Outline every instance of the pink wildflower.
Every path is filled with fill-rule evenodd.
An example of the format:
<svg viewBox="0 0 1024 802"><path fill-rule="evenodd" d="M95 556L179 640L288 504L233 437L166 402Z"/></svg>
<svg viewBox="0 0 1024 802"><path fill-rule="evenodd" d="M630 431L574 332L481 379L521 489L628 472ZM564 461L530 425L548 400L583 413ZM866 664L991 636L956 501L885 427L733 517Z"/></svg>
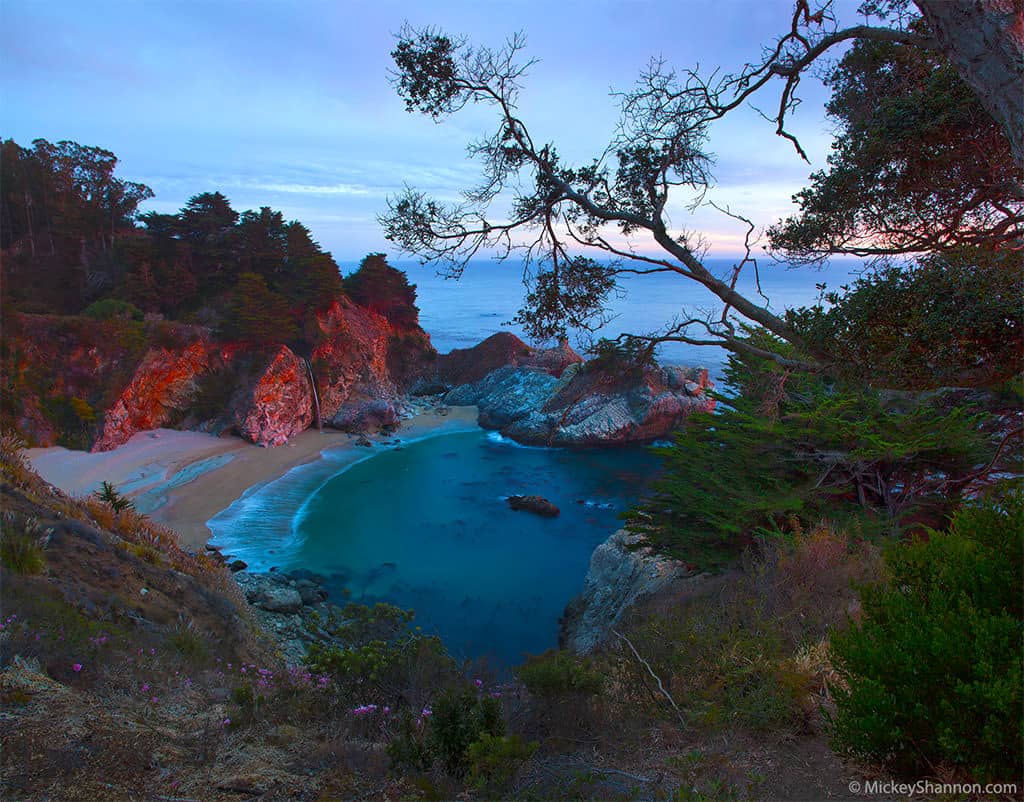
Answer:
<svg viewBox="0 0 1024 802"><path fill-rule="evenodd" d="M72 667L74 672L77 673L81 671L83 667L82 664L78 663L74 663Z"/></svg>

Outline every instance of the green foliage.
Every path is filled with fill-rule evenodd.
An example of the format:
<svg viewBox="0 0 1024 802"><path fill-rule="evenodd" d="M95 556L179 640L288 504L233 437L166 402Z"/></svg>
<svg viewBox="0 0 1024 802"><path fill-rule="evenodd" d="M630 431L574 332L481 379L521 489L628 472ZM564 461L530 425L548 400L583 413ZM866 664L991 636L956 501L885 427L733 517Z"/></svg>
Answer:
<svg viewBox="0 0 1024 802"><path fill-rule="evenodd" d="M892 546L886 554L888 582L862 588L863 619L831 637L832 659L843 682L833 686L836 708L831 730L836 747L861 759L878 762L903 775L917 777L946 765L980 780L1001 781L1022 777L1021 726L1024 680L1021 645L1024 634L1024 578L1021 573L1024 530L1024 496L1019 487L1000 498L960 509L945 532L929 531L927 538Z"/></svg>
<svg viewBox="0 0 1024 802"><path fill-rule="evenodd" d="M995 249L1020 237L1022 206L1016 186L1022 179L1022 171L1013 159L1006 135L939 49L912 47L865 37L857 40L826 78L833 94L827 108L838 129L827 169L812 173L810 186L793 196L801 211L769 230L771 246L785 251L789 260L816 260L830 253L886 254L937 251L968 244ZM911 25L917 32L931 35L919 19Z"/></svg>
<svg viewBox="0 0 1024 802"><path fill-rule="evenodd" d="M428 636L408 628L414 613L386 604L378 604L371 608L363 605L350 604L341 612L341 621L333 620L325 623L323 628L329 636L328 642L317 642L310 645L305 660L312 672L331 676L343 695L361 704L372 702L398 705L414 676L442 682L455 675L454 663L437 636Z"/></svg>
<svg viewBox="0 0 1024 802"><path fill-rule="evenodd" d="M143 313L139 308L128 302L113 298L106 298L89 305L82 313L85 317L101 320L110 320L118 318L124 318L137 321L143 320Z"/></svg>
<svg viewBox="0 0 1024 802"><path fill-rule="evenodd" d="M565 337L569 328L593 330L602 319L608 297L615 285L613 272L605 265L584 256L553 263L530 275L527 282L528 290L523 306L511 322L522 326L528 335L539 341Z"/></svg>
<svg viewBox="0 0 1024 802"><path fill-rule="evenodd" d="M815 714L820 700L817 694L829 669L824 641L831 627L845 620L856 596L851 584L877 579L880 560L871 544L851 542L847 536L822 526L807 532L799 531L789 543L777 540L748 552L739 571L720 581L708 580L699 594L685 593L677 602L622 622L623 631L678 704L678 714L654 683L648 670L625 644L614 653L614 664L602 666L609 677L603 701L614 704L617 716L638 715L646 732L652 718L685 724L704 736L731 730L749 733L794 733L804 729Z"/></svg>
<svg viewBox="0 0 1024 802"><path fill-rule="evenodd" d="M600 672L593 667L592 661L588 658L581 658L566 650L550 650L542 654L530 656L524 663L515 669L517 676L531 693L543 699L549 700L560 697L571 696L592 696L600 693L603 686L603 678Z"/></svg>
<svg viewBox="0 0 1024 802"><path fill-rule="evenodd" d="M655 364L653 343L626 336L622 341L602 338L591 349L591 358L584 364L583 369L588 372L604 372L613 375L621 375L630 373Z"/></svg>
<svg viewBox="0 0 1024 802"><path fill-rule="evenodd" d="M58 444L73 449L87 449L91 443L96 416L94 409L85 399L75 396L57 394L42 398L43 412L54 425L58 433Z"/></svg>
<svg viewBox="0 0 1024 802"><path fill-rule="evenodd" d="M0 563L8 570L18 574L31 575L42 573L46 567L45 551L39 537L23 530L17 530L5 522L0 529Z"/></svg>
<svg viewBox="0 0 1024 802"><path fill-rule="evenodd" d="M94 493L94 496L101 502L107 505L117 513L135 508L134 502L121 494L113 484L106 481L103 481L99 490Z"/></svg>
<svg viewBox="0 0 1024 802"><path fill-rule="evenodd" d="M897 534L907 522L924 513L939 514L955 505L960 487L993 449L980 426L977 411L963 406L944 407L939 399L885 397L869 390L825 384L823 380L802 376L791 393L780 374L765 371L764 364L731 357L729 372L743 388L766 388L769 397L758 399L743 395L723 399L718 414L694 414L669 446L655 450L664 459L665 475L653 484L653 494L627 515L629 529L644 534L653 545L680 558L710 569L724 565L755 538L787 531L794 516L810 523L826 517L835 522L854 521L866 532Z"/></svg>
<svg viewBox="0 0 1024 802"><path fill-rule="evenodd" d="M192 661L203 661L209 656L209 648L205 639L193 629L188 627L179 627L168 637L168 645L176 652Z"/></svg>
<svg viewBox="0 0 1024 802"><path fill-rule="evenodd" d="M480 790L503 788L510 781L521 764L530 759L539 747L539 741L524 742L519 735L505 736L495 736L485 732L466 750L469 764L469 783Z"/></svg>
<svg viewBox="0 0 1024 802"><path fill-rule="evenodd" d="M248 272L240 275L234 288L232 297L221 332L224 337L261 345L294 341L298 336L298 328L284 297L270 289L264 277L256 273Z"/></svg>
<svg viewBox="0 0 1024 802"><path fill-rule="evenodd" d="M498 737L504 735L504 723L497 701L463 686L444 690L435 698L432 706L424 709L417 717L406 708L399 718L398 732L386 748L395 768L415 772L424 772L437 762L450 777L462 779L470 768L470 748L484 736Z"/></svg>
<svg viewBox="0 0 1024 802"><path fill-rule="evenodd" d="M445 691L436 698L433 704L427 739L431 753L436 757L449 775L458 778L464 777L470 765L470 747L484 735L499 736L504 735L504 724L497 701L488 696L481 696L468 689Z"/></svg>
<svg viewBox="0 0 1024 802"><path fill-rule="evenodd" d="M993 252L962 248L957 252L921 258L915 267L891 264L858 279L852 287L825 296L830 307L818 306L791 311L788 317L810 345L827 351L837 357L833 371L848 381L861 381L870 385L913 389L946 386L990 386L1005 381L1024 370L1024 324L1020 303L1024 293L1024 255L1017 251Z"/></svg>
<svg viewBox="0 0 1024 802"><path fill-rule="evenodd" d="M415 305L416 295L415 285L410 285L404 273L388 265L384 254L374 253L365 257L358 269L344 279L344 288L355 303L377 312L387 318L391 323L400 328L415 328L418 324L418 309Z"/></svg>

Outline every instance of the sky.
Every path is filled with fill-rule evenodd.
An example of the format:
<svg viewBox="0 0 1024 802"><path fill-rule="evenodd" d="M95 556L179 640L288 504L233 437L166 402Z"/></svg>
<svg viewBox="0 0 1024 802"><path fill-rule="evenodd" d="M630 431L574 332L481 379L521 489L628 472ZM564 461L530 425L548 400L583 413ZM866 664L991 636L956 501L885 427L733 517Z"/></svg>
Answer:
<svg viewBox="0 0 1024 802"><path fill-rule="evenodd" d="M538 59L526 78L519 108L536 141L553 141L566 162L584 163L603 150L619 115L612 91L628 89L653 56L675 66L734 69L759 56L762 47L787 28L793 0L562 0L389 2L293 0L0 0L0 135L27 146L38 137L104 147L119 156L118 176L150 185L156 195L144 208L171 213L199 192L220 190L238 210L270 206L310 227L316 240L343 265L376 250L397 256L376 222L389 197L408 185L450 201L476 181L479 167L466 156L466 143L490 132L494 113L473 107L439 124L407 112L388 80L395 34L405 22L464 36L472 43L497 47L515 31L527 35L527 57ZM812 160L810 167L752 109L743 109L712 127L710 149L717 157L711 199L766 225L793 211L791 197L824 162L831 142L823 109L827 90L811 79L792 125ZM740 251L745 227L706 207L691 216L681 201L669 208L672 226L704 232L714 256L730 256Z"/></svg>

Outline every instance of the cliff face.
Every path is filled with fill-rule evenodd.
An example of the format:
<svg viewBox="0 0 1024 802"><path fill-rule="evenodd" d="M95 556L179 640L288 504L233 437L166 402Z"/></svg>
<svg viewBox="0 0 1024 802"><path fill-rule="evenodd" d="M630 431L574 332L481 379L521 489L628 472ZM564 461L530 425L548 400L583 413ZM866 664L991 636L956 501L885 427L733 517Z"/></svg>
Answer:
<svg viewBox="0 0 1024 802"><path fill-rule="evenodd" d="M656 554L636 535L621 529L594 550L582 593L570 602L561 621L560 646L581 653L591 652L611 636L611 632L633 605L677 583L685 581L697 583L701 576L695 576L681 563Z"/></svg>
<svg viewBox="0 0 1024 802"><path fill-rule="evenodd" d="M417 378L436 355L430 343L429 336L418 327L412 329L398 328L382 315L353 303L345 298L332 305L317 318L322 340L313 351L311 360L316 377L323 420L343 429L371 422L382 415L381 410L390 404L391 414L398 416L393 402Z"/></svg>
<svg viewBox="0 0 1024 802"><path fill-rule="evenodd" d="M307 428L313 420L313 396L306 363L283 344L272 355L250 389L246 388L235 412L235 428L243 438L259 445L276 446L284 444L292 437Z"/></svg>
<svg viewBox="0 0 1024 802"><path fill-rule="evenodd" d="M18 319L5 332L4 370L12 393L3 414L5 426L18 430L32 445L62 445L104 451L118 447L139 431L162 427L199 429L217 434L233 431L253 443L270 446L282 444L314 422L314 391L306 361L284 344L261 347L215 341L207 329L176 324L14 315ZM422 329L396 327L383 316L342 298L319 315L310 361L320 399L322 421L346 427L390 422L398 417L397 397L434 361L435 353Z"/></svg>
<svg viewBox="0 0 1024 802"><path fill-rule="evenodd" d="M129 384L105 413L101 434L93 446L92 451L108 451L127 441L136 432L161 427L168 423L177 411L188 405L196 393L197 378L210 368L212 345L205 337L180 350L153 348L147 352L137 367Z"/></svg>

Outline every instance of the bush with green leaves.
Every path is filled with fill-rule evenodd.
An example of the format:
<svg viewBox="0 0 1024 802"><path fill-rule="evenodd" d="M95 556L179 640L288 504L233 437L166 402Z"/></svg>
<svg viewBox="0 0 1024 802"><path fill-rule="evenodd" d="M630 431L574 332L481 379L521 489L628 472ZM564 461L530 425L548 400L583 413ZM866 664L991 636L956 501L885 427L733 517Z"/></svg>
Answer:
<svg viewBox="0 0 1024 802"><path fill-rule="evenodd" d="M378 604L372 607L349 603L335 619L323 623L326 640L310 644L305 661L310 671L332 677L343 698L360 705L375 704L397 707L413 694L411 686L438 687L458 676L454 662L438 637L425 635L409 626L413 618L412 612L387 604Z"/></svg>
<svg viewBox="0 0 1024 802"><path fill-rule="evenodd" d="M518 678L534 696L548 700L560 697L573 696L592 696L601 692L603 685L603 676L594 666L589 658L581 658L566 650L556 650L552 649L539 655L532 655L521 665L515 669Z"/></svg>
<svg viewBox="0 0 1024 802"><path fill-rule="evenodd" d="M110 482L102 481L99 489L93 494L97 499L110 507L117 513L135 508L134 502L126 497Z"/></svg>
<svg viewBox="0 0 1024 802"><path fill-rule="evenodd" d="M470 748L484 736L501 737L506 729L497 700L467 687L457 687L444 690L417 715L407 709L401 714L397 733L386 749L396 769L423 772L437 764L452 778L463 779L471 767Z"/></svg>
<svg viewBox="0 0 1024 802"><path fill-rule="evenodd" d="M0 563L4 568L17 574L30 575L42 573L46 567L46 561L45 550L39 537L29 532L4 523L0 530Z"/></svg>
<svg viewBox="0 0 1024 802"><path fill-rule="evenodd" d="M143 320L144 314L138 307L131 303L123 300L108 297L92 303L82 312L84 316L100 320L111 320L122 318L137 321Z"/></svg>
<svg viewBox="0 0 1024 802"><path fill-rule="evenodd" d="M786 532L794 519L812 526L824 517L839 525L852 525L864 533L893 535L923 517L938 520L956 505L961 490L996 449L980 427L982 413L966 405L949 405L940 398L887 393L827 383L825 379L774 372L763 362L731 356L727 373L740 395L720 398L718 413L694 413L671 445L655 450L664 459L665 474L653 484L653 493L627 516L628 526L662 551L705 568L720 568L758 537Z"/></svg>
<svg viewBox="0 0 1024 802"><path fill-rule="evenodd" d="M591 358L585 363L583 369L588 372L602 371L615 374L627 374L655 364L654 347L651 342L631 337L626 337L615 340L601 338L590 350Z"/></svg>
<svg viewBox="0 0 1024 802"><path fill-rule="evenodd" d="M496 736L485 732L480 735L479 739L470 745L467 751L469 766L468 778L471 785L481 790L488 789L501 789L510 782L518 768L534 754L539 747L539 741L524 742L519 735L503 736Z"/></svg>
<svg viewBox="0 0 1024 802"><path fill-rule="evenodd" d="M1024 705L1022 651L1024 636L1024 578L1021 571L1024 539L1024 496L1019 486L1001 497L964 507L953 518L948 529L911 542L894 544L886 555L888 582L862 588L862 620L831 636L831 657L842 681L833 686L836 709L831 725L836 749L909 777L919 777L944 767L981 781L1011 781L1023 775L1021 710Z"/></svg>

